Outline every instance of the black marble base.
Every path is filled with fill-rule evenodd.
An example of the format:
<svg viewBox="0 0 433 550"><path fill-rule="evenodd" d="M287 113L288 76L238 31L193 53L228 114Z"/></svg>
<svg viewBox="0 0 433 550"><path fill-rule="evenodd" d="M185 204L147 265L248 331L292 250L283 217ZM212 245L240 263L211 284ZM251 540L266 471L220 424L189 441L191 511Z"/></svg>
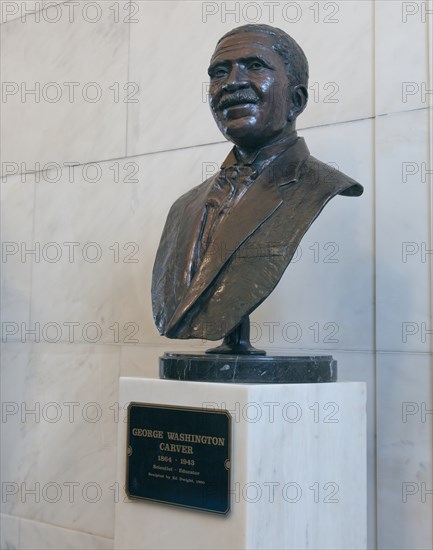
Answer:
<svg viewBox="0 0 433 550"><path fill-rule="evenodd" d="M160 359L160 378L173 380L215 382L222 383L264 383L275 384L335 382L337 378L337 362L330 356L263 356L241 355L188 354L180 354L167 352Z"/></svg>

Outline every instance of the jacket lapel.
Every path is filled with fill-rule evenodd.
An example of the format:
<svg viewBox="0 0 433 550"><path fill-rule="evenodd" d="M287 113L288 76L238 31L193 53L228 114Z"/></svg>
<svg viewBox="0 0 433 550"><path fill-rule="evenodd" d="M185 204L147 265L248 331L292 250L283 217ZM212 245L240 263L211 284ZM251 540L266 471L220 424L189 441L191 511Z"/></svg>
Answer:
<svg viewBox="0 0 433 550"><path fill-rule="evenodd" d="M213 182L214 178L211 178L198 188L195 196L185 205L178 228L175 246L176 247L175 258L175 265L182 270L180 277L183 281L179 288L188 288L193 277L194 261L196 253L196 249L199 244L198 240L203 218L205 201Z"/></svg>
<svg viewBox="0 0 433 550"><path fill-rule="evenodd" d="M263 223L277 210L282 203L282 198L278 188L270 181L264 171L251 186L237 204L232 207L223 221L215 229L210 246L204 256L193 284L206 286L206 282L213 279L224 265L239 248L257 229Z"/></svg>
<svg viewBox="0 0 433 550"><path fill-rule="evenodd" d="M197 301L203 293L207 290L239 248L264 223L270 219L283 203L282 195L280 188L297 180L301 166L308 157L309 152L303 139L299 138L295 144L280 155L266 167L240 200L229 212L223 222L216 228L210 245L203 258L185 295L167 326L167 333L175 326ZM198 213L194 208L203 210L203 193L191 203L191 212ZM191 267L195 252L191 249L190 260ZM212 186L212 181L206 188L206 195ZM226 165L233 152L224 163ZM195 247L199 245L194 238ZM178 234L182 238L183 231ZM200 231L195 229L197 236Z"/></svg>

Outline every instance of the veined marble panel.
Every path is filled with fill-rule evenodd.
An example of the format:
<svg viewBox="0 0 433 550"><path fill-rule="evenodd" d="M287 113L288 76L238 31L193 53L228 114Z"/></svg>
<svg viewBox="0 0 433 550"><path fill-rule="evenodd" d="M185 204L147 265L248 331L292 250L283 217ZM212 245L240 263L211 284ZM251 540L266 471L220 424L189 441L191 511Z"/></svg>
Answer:
<svg viewBox="0 0 433 550"><path fill-rule="evenodd" d="M26 378L31 357L31 346L20 343L1 344L2 367L0 371L0 385L2 408L1 446L0 453L1 478L3 485L3 497L0 511L10 513L17 499L11 495L17 490L16 482L17 464L28 461L28 455L23 456L22 450L25 443L23 439L24 432L21 420L21 405L25 404ZM33 456L38 453L37 447L33 451ZM24 467L30 467L27 463ZM10 493L10 498L6 493Z"/></svg>
<svg viewBox="0 0 433 550"><path fill-rule="evenodd" d="M2 550L11 550L26 549L38 550L42 549L63 550L77 550L81 549L90 550L108 550L113 549L114 544L114 540L109 538L101 537L78 531L63 528L45 523L38 522L4 514L0 514L0 521L1 527L0 538Z"/></svg>
<svg viewBox="0 0 433 550"><path fill-rule="evenodd" d="M57 526L21 518L20 521L20 549L25 550L38 550L42 549L51 550L112 550L114 547L114 539L92 535L84 532L62 528Z"/></svg>
<svg viewBox="0 0 433 550"><path fill-rule="evenodd" d="M231 28L250 23L263 23L282 28L296 39L305 51L310 64L310 104L298 121L301 128L369 117L373 116L373 10L371 1L349 1L340 2L284 2L275 4L256 2L201 2L191 1L139 2L138 23L131 25L131 39L129 79L140 84L139 102L128 104L128 156L218 141L221 137L212 118L207 103L208 76L207 68L218 39Z"/></svg>
<svg viewBox="0 0 433 550"><path fill-rule="evenodd" d="M169 208L181 194L206 179L209 170L215 170L216 161L222 162L231 146L223 144L144 156L77 168L72 184L64 172L59 183L41 182L37 189L35 224L35 240L41 243L41 262L33 265L33 296L31 320L33 327L37 321L42 330L51 328L51 338L56 338L56 330L64 342L69 340L69 327L74 330L74 340L129 344L162 342L153 323L150 298L151 272L158 244ZM99 181L92 183L88 179L95 176L97 168L101 171ZM47 261L48 257L55 258L58 252L58 261ZM70 322L79 323L74 329Z"/></svg>
<svg viewBox="0 0 433 550"><path fill-rule="evenodd" d="M2 445L2 481L8 492L2 503L2 512L108 538L113 536L114 505L117 493L114 476L117 426L119 419L118 400L119 348L112 346L100 346L64 344L38 344L25 346L21 344L7 344L3 346L2 385L2 400L7 402L7 414L2 425L2 435L7 445Z"/></svg>
<svg viewBox="0 0 433 550"><path fill-rule="evenodd" d="M126 135L126 91L127 80L129 24L124 22L122 10L126 0L114 3L120 11L120 16L107 2L51 4L45 9L2 25L1 47L2 51L2 78L5 84L2 111L3 171L12 165L20 172L42 169L49 163L62 166L66 163L82 163L94 160L114 158L125 155Z"/></svg>
<svg viewBox="0 0 433 550"><path fill-rule="evenodd" d="M33 237L33 222L35 187L33 175L27 175L24 183L19 176L10 176L1 180L1 198L2 272L1 290L2 306L2 341L20 338L20 323L29 323L31 291L32 254L27 255L26 252L34 248Z"/></svg>
<svg viewBox="0 0 433 550"><path fill-rule="evenodd" d="M43 9L44 3L45 0L25 0L21 1L13 0L0 0L0 23L3 24L7 23L15 19L20 18L25 19L27 15Z"/></svg>
<svg viewBox="0 0 433 550"><path fill-rule="evenodd" d="M432 105L431 97L432 91L431 80L432 76L429 72L429 48L431 49L428 36L432 15L432 2L419 0L404 2L397 0L378 0L374 3L375 17L375 91L376 113L378 115L424 108Z"/></svg>
<svg viewBox="0 0 433 550"><path fill-rule="evenodd" d="M378 549L431 549L433 541L432 522L432 497L431 493L433 480L432 441L433 377L431 354L425 353L403 353L377 353L377 444L378 454L377 458L378 534Z"/></svg>
<svg viewBox="0 0 433 550"><path fill-rule="evenodd" d="M430 111L425 109L414 112L399 113L377 118L376 125L376 242L377 347L379 351L426 352L431 351L433 336L429 331L433 330L430 307L431 274L431 251L433 247L431 228L431 178L429 162L430 144L428 131Z"/></svg>
<svg viewBox="0 0 433 550"><path fill-rule="evenodd" d="M20 518L11 516L4 514L0 514L0 548L7 550L16 550L20 548L19 539Z"/></svg>
<svg viewBox="0 0 433 550"><path fill-rule="evenodd" d="M337 361L338 365L338 382L365 382L366 386L367 406L367 548L370 550L376 550L377 520L376 470L377 449L376 446L376 403L377 399L375 369L375 354L368 352L364 353L335 350L332 354ZM328 413L332 408L328 408Z"/></svg>
<svg viewBox="0 0 433 550"><path fill-rule="evenodd" d="M69 0L0 0L0 23L4 24L18 18L23 22L25 22L28 15L46 8L53 4L60 4L71 1Z"/></svg>

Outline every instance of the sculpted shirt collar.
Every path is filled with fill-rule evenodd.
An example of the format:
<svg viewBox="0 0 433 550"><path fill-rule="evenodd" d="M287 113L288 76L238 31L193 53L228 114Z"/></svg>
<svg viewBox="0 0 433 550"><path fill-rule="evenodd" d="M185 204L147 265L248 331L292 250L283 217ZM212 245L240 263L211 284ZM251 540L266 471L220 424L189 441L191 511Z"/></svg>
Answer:
<svg viewBox="0 0 433 550"><path fill-rule="evenodd" d="M235 145L221 166L221 168L226 168L230 166L238 165L251 166L260 172L271 162L282 153L295 145L304 145L305 149L306 147L303 139L292 135L284 138L276 142L263 147L249 154L242 153ZM294 147L295 151L300 147Z"/></svg>

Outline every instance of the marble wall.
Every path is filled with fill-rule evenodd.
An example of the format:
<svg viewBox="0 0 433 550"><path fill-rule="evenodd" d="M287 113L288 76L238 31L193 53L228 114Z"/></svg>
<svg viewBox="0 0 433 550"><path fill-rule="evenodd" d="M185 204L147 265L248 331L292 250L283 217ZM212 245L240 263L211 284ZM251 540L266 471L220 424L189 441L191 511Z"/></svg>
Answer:
<svg viewBox="0 0 433 550"><path fill-rule="evenodd" d="M128 1L1 1L2 129L2 458L1 548L113 548L114 503L123 496L115 483L116 430L124 415L117 394L119 375L157 377L157 355L167 349L202 349L205 343L173 343L160 338L152 322L149 292L152 263L168 208L177 196L208 177L230 149L216 129L206 104L207 64L217 39L227 30L243 23L268 22L284 29L301 43L310 61L310 105L297 124L313 155L338 167L366 186L361 199L337 198L329 204L303 240L298 255L269 299L252 315L254 342L271 351L298 353L332 353L339 362L340 380L368 382L368 495L369 547L384 549L432 548L432 309L432 78L433 6L431 1L364 0L276 2Z"/></svg>

